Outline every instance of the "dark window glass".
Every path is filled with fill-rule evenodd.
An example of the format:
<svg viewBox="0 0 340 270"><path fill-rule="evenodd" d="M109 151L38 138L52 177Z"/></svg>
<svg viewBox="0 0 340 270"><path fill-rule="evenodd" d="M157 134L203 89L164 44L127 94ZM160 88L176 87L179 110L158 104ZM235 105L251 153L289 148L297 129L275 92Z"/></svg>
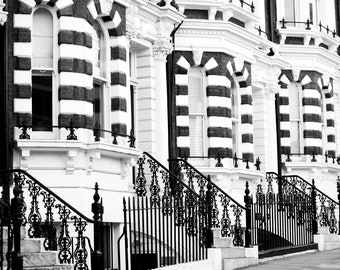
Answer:
<svg viewBox="0 0 340 270"><path fill-rule="evenodd" d="M32 120L33 130L40 131L52 131L52 76L33 76L32 79Z"/></svg>
<svg viewBox="0 0 340 270"><path fill-rule="evenodd" d="M94 86L94 99L93 103L94 115L94 122L95 124L100 126L101 129L104 129L103 112L103 107L102 88L102 84L98 83L95 83ZM101 131L100 136L103 137L103 133Z"/></svg>

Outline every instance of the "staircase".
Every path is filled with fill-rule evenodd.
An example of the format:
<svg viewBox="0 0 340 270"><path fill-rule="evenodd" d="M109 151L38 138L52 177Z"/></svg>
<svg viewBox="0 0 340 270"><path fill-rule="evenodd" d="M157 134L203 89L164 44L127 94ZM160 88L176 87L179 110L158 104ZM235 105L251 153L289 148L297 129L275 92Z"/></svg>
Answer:
<svg viewBox="0 0 340 270"><path fill-rule="evenodd" d="M219 229L214 229L213 232L214 239L213 243L214 243L213 247L210 251L210 257L213 257L215 262L214 269L229 270L244 268L245 267L258 264L258 259L255 254L257 250L256 248L252 248L236 247L233 244L233 239L230 237L221 237L221 233ZM222 264L219 266L218 264Z"/></svg>
<svg viewBox="0 0 340 270"><path fill-rule="evenodd" d="M37 239L29 238L25 228L21 228L21 254L23 257L23 269L32 270L69 270L73 269L73 265L62 265L58 264L58 253L55 251L44 251L43 244L44 239L42 238ZM7 234L8 229L4 227L3 232L3 256L5 257L7 252L8 246L8 232ZM3 268L7 270L7 262L5 259L4 263Z"/></svg>
<svg viewBox="0 0 340 270"><path fill-rule="evenodd" d="M0 230L0 253L4 256L0 263L0 269L20 270L24 269L51 270L73 269L78 270L91 269L91 264L96 265L96 269L104 270L104 260L98 244L102 236L101 221L103 209L98 192L98 184L95 185L92 207L95 219L89 219L32 176L23 170L15 169L16 170L0 171L0 179L7 179L2 187ZM93 232L94 244L88 239ZM87 229L89 224L92 224L93 231ZM9 249L11 256L7 254ZM13 185L9 185L13 180Z"/></svg>

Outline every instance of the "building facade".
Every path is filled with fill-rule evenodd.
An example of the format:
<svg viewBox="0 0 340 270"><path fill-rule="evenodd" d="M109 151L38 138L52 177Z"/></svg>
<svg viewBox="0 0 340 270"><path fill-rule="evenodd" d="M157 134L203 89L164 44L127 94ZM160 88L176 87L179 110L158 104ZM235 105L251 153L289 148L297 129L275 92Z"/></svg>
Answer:
<svg viewBox="0 0 340 270"><path fill-rule="evenodd" d="M119 237L123 222L122 198L134 194L135 161L144 151L153 155L167 168L169 158L185 157L203 173L211 175L213 181L242 203L246 180L254 187L271 171L285 175L290 174L299 175L309 181L315 180L318 187L336 200L335 184L340 171L340 81L339 62L340 1L318 0L257 0L253 1L199 0L114 0L54 0L46 1L20 0L7 2L8 20L1 30L6 45L4 55L6 65L2 73L6 79L2 90L1 151L8 154L1 159L1 168L19 168L27 171L86 215L91 216L89 200L94 183L98 182L105 209L104 220L111 223L114 241Z"/></svg>

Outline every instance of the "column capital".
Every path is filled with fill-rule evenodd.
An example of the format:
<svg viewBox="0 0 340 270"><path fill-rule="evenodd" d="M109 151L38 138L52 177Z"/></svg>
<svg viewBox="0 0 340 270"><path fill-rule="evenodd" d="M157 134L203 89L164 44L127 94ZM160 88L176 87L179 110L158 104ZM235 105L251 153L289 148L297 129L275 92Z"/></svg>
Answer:
<svg viewBox="0 0 340 270"><path fill-rule="evenodd" d="M156 61L166 61L166 59L167 55L171 53L173 49L173 45L168 38L164 37L160 37L154 42L153 47L153 54L155 58Z"/></svg>

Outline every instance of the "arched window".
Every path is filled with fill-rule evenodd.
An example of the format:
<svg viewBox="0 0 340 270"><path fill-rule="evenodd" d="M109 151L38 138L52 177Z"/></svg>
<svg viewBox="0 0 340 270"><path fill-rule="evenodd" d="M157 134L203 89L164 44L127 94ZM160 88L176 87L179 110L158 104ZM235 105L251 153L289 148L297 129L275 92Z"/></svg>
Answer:
<svg viewBox="0 0 340 270"><path fill-rule="evenodd" d="M51 13L48 9L40 8L35 10L33 14L32 39L33 54L32 73L32 120L33 130L48 131L52 131L53 104L52 100L53 96L53 79L52 75L53 69L53 18Z"/></svg>
<svg viewBox="0 0 340 270"><path fill-rule="evenodd" d="M203 91L205 82L203 77L205 77L204 72L201 68L191 68L188 73L188 85L189 107L189 123L190 145L190 156L204 156L206 151L205 150L204 141L205 143L205 108Z"/></svg>
<svg viewBox="0 0 340 270"><path fill-rule="evenodd" d="M93 25L92 40L92 52L93 72L94 82L93 80L94 100L93 107L94 123L99 126L103 129L105 129L104 120L104 91L106 79L105 80L106 74L106 59L105 42L105 38L101 26L96 20ZM102 136L105 134L101 134Z"/></svg>

